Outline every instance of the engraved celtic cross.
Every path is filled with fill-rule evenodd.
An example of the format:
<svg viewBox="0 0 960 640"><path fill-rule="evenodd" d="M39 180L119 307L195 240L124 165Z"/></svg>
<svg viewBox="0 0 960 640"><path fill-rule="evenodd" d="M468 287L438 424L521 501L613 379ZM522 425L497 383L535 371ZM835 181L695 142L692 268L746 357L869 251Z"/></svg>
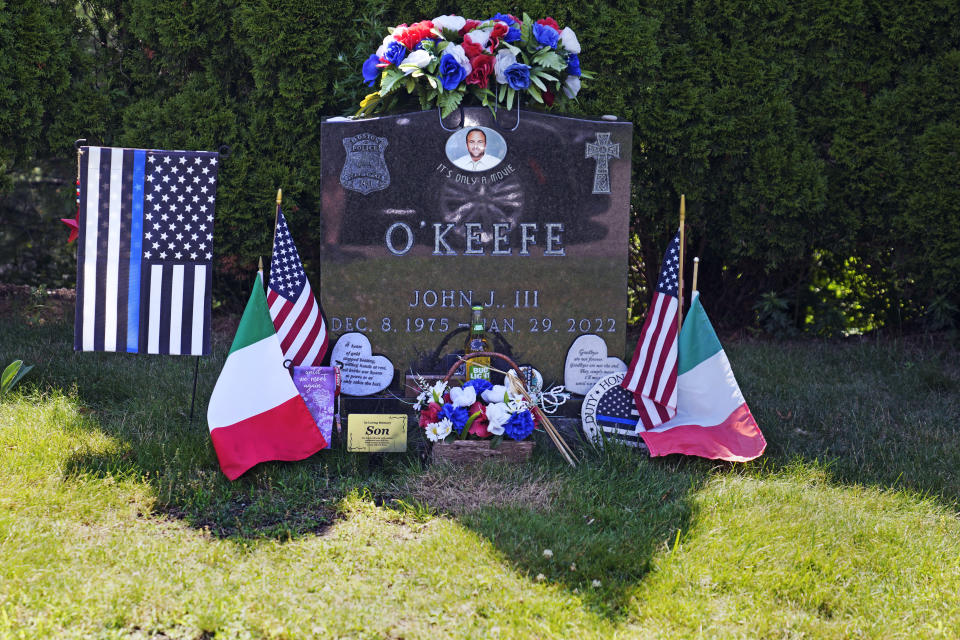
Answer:
<svg viewBox="0 0 960 640"><path fill-rule="evenodd" d="M620 159L620 143L610 143L611 133L607 132L603 133L597 132L595 142L586 142L585 158L592 158L596 160L593 189L592 194L607 194L611 193L609 166L609 159L614 158Z"/></svg>

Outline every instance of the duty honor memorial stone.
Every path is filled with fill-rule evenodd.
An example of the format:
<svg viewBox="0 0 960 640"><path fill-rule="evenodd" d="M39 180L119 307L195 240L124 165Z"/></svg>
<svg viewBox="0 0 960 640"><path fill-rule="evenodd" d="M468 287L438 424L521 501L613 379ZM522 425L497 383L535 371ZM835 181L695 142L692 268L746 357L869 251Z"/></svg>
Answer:
<svg viewBox="0 0 960 640"><path fill-rule="evenodd" d="M500 336L509 344L515 357L538 368L549 382L562 383L566 351L582 333L603 337L611 356L623 357L625 350L628 242L632 123L598 119L580 119L530 112L500 112L497 120L487 108L464 108L461 127L451 128L449 116L442 127L436 110L358 120L330 119L322 124L322 155L324 236L321 257L323 306L334 338L349 332L361 332L369 338L374 353L386 355L402 373L422 354L434 352L447 334L469 323L471 302L482 304L487 333ZM462 342L451 341L450 352Z"/></svg>

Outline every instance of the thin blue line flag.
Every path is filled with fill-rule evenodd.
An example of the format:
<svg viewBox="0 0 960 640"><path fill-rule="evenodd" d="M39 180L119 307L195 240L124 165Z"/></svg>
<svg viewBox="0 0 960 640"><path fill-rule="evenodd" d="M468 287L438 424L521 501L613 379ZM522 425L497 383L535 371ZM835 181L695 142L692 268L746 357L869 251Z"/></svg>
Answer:
<svg viewBox="0 0 960 640"><path fill-rule="evenodd" d="M132 353L209 355L214 212L219 154L215 152L149 150L82 146L80 173L80 200L76 315L74 349L80 351L124 351Z"/></svg>

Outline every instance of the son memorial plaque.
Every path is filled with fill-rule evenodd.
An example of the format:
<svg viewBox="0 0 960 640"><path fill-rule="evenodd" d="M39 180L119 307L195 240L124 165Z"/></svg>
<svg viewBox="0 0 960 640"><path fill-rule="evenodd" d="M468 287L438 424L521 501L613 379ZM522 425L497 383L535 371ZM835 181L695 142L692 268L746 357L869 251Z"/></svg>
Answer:
<svg viewBox="0 0 960 640"><path fill-rule="evenodd" d="M575 339L586 332L604 339L611 357L624 357L625 346L632 123L578 119L532 112L501 112L498 123L487 108L464 108L462 127L451 132L440 125L436 110L359 120L330 119L322 124L322 301L333 337L356 331L368 336L375 352L385 354L402 372L423 353L433 351L447 334L468 325L471 303L483 304L487 335L500 335L511 347L514 356L538 366L549 383L563 381L565 354Z"/></svg>

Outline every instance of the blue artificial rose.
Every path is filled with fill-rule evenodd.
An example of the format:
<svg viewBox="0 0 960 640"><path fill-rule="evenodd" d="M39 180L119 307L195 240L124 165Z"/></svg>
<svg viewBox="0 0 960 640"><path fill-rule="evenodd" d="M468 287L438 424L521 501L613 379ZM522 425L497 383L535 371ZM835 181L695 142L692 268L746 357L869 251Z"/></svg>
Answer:
<svg viewBox="0 0 960 640"><path fill-rule="evenodd" d="M521 412L514 413L504 425L505 434L513 440L523 440L530 436L534 429L534 422L533 417L529 410L525 410Z"/></svg>
<svg viewBox="0 0 960 640"><path fill-rule="evenodd" d="M379 59L376 54L371 54L369 58L364 63L362 69L363 78L365 82L369 87L373 87L380 74L380 69L377 68L377 64L379 63Z"/></svg>
<svg viewBox="0 0 960 640"><path fill-rule="evenodd" d="M576 76L581 76L581 71L580 62L579 58L577 54L569 54L567 57L567 61L568 65L566 70L568 74Z"/></svg>
<svg viewBox="0 0 960 640"><path fill-rule="evenodd" d="M503 22L510 26L518 24L511 16L504 14L498 13L493 16L490 20Z"/></svg>
<svg viewBox="0 0 960 640"><path fill-rule="evenodd" d="M514 42L520 40L522 37L521 31L519 28L511 26L508 30L508 33L504 37L505 42Z"/></svg>
<svg viewBox="0 0 960 640"><path fill-rule="evenodd" d="M483 392L493 388L493 384L486 380L477 378L470 380L463 384L463 387L473 387L478 398L482 395Z"/></svg>
<svg viewBox="0 0 960 640"><path fill-rule="evenodd" d="M441 84L445 90L454 90L463 82L467 75L466 71L456 59L456 58L449 54L444 54L440 59L438 70L438 74L441 80Z"/></svg>
<svg viewBox="0 0 960 640"><path fill-rule="evenodd" d="M533 26L533 33L534 37L539 44L552 48L556 48L559 38L559 33L553 28L547 25L535 24Z"/></svg>
<svg viewBox="0 0 960 640"><path fill-rule="evenodd" d="M397 66L407 57L407 50L405 46L398 41L394 40L387 47L384 57L390 63Z"/></svg>
<svg viewBox="0 0 960 640"><path fill-rule="evenodd" d="M510 88L518 91L527 89L530 85L530 66L518 63L514 63L507 68L504 73L505 77Z"/></svg>
<svg viewBox="0 0 960 640"><path fill-rule="evenodd" d="M450 403L445 403L441 408L438 415L438 420L448 418L458 432L462 431L470 415L467 408L463 407L456 407Z"/></svg>

